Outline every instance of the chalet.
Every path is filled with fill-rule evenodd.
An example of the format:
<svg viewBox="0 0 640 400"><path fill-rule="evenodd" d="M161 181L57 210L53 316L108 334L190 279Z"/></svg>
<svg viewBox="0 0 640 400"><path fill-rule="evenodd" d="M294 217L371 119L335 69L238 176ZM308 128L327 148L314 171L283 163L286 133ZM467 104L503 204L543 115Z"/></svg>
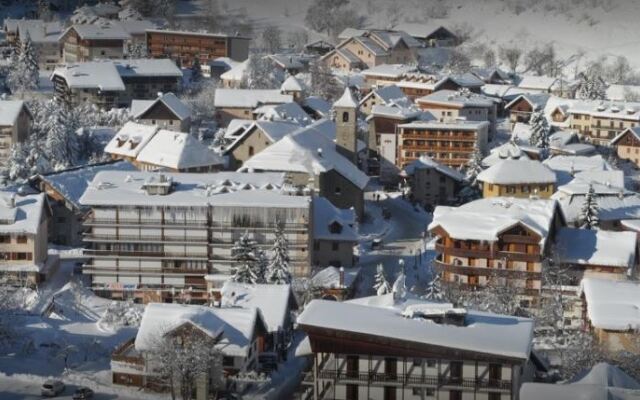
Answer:
<svg viewBox="0 0 640 400"><path fill-rule="evenodd" d="M248 72L247 70L249 63L248 59L246 61L235 63L231 68L224 72L220 75L220 79L223 88L228 89L239 89L246 80L248 76Z"/></svg>
<svg viewBox="0 0 640 400"><path fill-rule="evenodd" d="M534 112L539 112L543 111L550 96L547 94L522 94L510 102L505 107L505 111L509 112L512 127L517 123L529 123L531 116Z"/></svg>
<svg viewBox="0 0 640 400"><path fill-rule="evenodd" d="M296 350L296 356L310 356L312 368L302 380L314 396L347 399L367 398L378 399L419 399L430 398L455 399L483 397L491 399L500 398L516 398L522 382L531 379L533 368L529 362L533 332L533 321L529 319L478 312L455 307L451 304L430 302L412 298L398 299L395 294L367 297L344 302L312 300L297 319L298 325L308 336Z"/></svg>
<svg viewBox="0 0 640 400"><path fill-rule="evenodd" d="M353 209L338 209L326 199L322 197L317 197L314 202L314 237L312 260L314 267L324 268L328 266L350 268L355 266L356 262L356 258L354 254L354 248L358 245L359 237L356 226L357 220L356 215Z"/></svg>
<svg viewBox="0 0 640 400"><path fill-rule="evenodd" d="M416 104L422 109L430 112L442 122L454 123L461 120L472 121L487 121L489 126L489 135L492 136L496 129L497 109L496 100L466 91L439 90L427 96L416 99Z"/></svg>
<svg viewBox="0 0 640 400"><path fill-rule="evenodd" d="M640 296L640 286L637 282L627 281L620 281L587 277L580 283L580 291L584 307L583 312L585 328L589 329L596 337L601 345L611 351L628 351L638 355L639 350L637 338L640 322L636 311L639 305L638 300Z"/></svg>
<svg viewBox="0 0 640 400"><path fill-rule="evenodd" d="M248 37L195 32L164 30L148 29L146 35L147 50L152 58L171 58L178 66L186 68L191 67L194 58L198 57L201 65L207 64L209 60L221 57L228 57L236 61L242 61L247 60L250 41Z"/></svg>
<svg viewBox="0 0 640 400"><path fill-rule="evenodd" d="M100 23L96 24L85 24L73 25L65 30L59 37L59 42L62 49L62 63L71 63L86 62L99 59L123 59L125 55L125 42L131 40L131 35L118 25L113 25L109 23Z"/></svg>
<svg viewBox="0 0 640 400"><path fill-rule="evenodd" d="M4 165L9 158L12 145L26 141L29 137L30 133L31 125L33 118L31 113L27 107L25 101L15 100L0 100L0 164Z"/></svg>
<svg viewBox="0 0 640 400"><path fill-rule="evenodd" d="M301 125L291 121L268 121L260 120L258 121L249 121L248 125L233 124L238 129L228 129L225 137L231 142L224 149L224 154L229 157L229 165L234 169L238 169L249 159L262 151L287 135L300 129ZM228 126L231 126L235 120Z"/></svg>
<svg viewBox="0 0 640 400"><path fill-rule="evenodd" d="M285 172L293 185L302 188L310 188L329 200L336 206L340 208L349 208L354 207L359 220L364 216L364 190L368 182L368 177L338 150L339 145L336 140L337 132L336 124L332 121L326 120L320 120L289 134L244 162L240 171L262 171Z"/></svg>
<svg viewBox="0 0 640 400"><path fill-rule="evenodd" d="M478 174L477 180L482 182L483 194L483 198L500 197L506 196L510 197L527 198L531 197L548 198L555 192L556 177L555 173L545 165L538 161L519 158L509 158L500 161Z"/></svg>
<svg viewBox="0 0 640 400"><path fill-rule="evenodd" d="M409 181L410 190L410 199L417 202L425 207L425 209L431 209L438 205L445 205L454 203L459 190L464 180L464 176L456 170L436 162L432 159L426 156L422 156L403 169L402 176Z"/></svg>
<svg viewBox="0 0 640 400"><path fill-rule="evenodd" d="M370 114L373 107L377 105L388 106L408 107L412 106L412 101L405 95L401 89L394 85L392 85L373 90L359 101L359 109L363 114L368 115Z"/></svg>
<svg viewBox="0 0 640 400"><path fill-rule="evenodd" d="M348 268L329 266L316 272L310 280L310 291L314 298L320 298L325 300L338 301L344 301L352 298L355 294L357 286L361 278L360 272L362 268L358 267Z"/></svg>
<svg viewBox="0 0 640 400"><path fill-rule="evenodd" d="M158 96L158 92L177 92L181 83L182 73L171 60L134 59L136 60L105 60L75 63L56 68L51 77L54 87L54 96L62 99L69 98L72 104L92 103L103 109L107 109L130 106L133 99L148 100L155 100Z"/></svg>
<svg viewBox="0 0 640 400"><path fill-rule="evenodd" d="M382 64L406 64L416 61L415 49L422 45L404 31L374 30L365 31L352 29L347 33L342 32L346 38L331 51L319 59L330 67L348 71L357 68L364 69L373 67Z"/></svg>
<svg viewBox="0 0 640 400"><path fill-rule="evenodd" d="M191 120L191 111L188 105L183 102L176 96L172 93L161 94L154 100L132 100L131 105L131 114L134 120L143 124L153 125L160 128L182 132L190 132Z"/></svg>
<svg viewBox="0 0 640 400"><path fill-rule="evenodd" d="M616 153L620 159L629 160L639 167L640 167L640 126L632 128L627 128L619 134L611 141L611 145L616 149Z"/></svg>
<svg viewBox="0 0 640 400"><path fill-rule="evenodd" d="M47 201L52 213L55 217L50 219L47 226L48 230L48 241L58 245L76 247L82 247L85 229L83 221L90 211L90 208L79 203L79 199L97 173L110 170L125 171L136 171L135 166L128 162L119 160L82 166L38 175L30 179L30 184L33 188L46 195Z"/></svg>
<svg viewBox="0 0 640 400"><path fill-rule="evenodd" d="M398 125L398 137L396 166L404 168L425 154L440 164L456 168L467 164L476 148L483 154L487 151L489 131L489 121L462 121L458 120L446 122L432 121L415 121L404 124Z"/></svg>
<svg viewBox="0 0 640 400"><path fill-rule="evenodd" d="M43 194L19 195L13 192L4 191L0 193L0 277L3 282L11 286L34 288L57 268L57 258L48 256L47 229L50 213Z"/></svg>
<svg viewBox="0 0 640 400"><path fill-rule="evenodd" d="M242 372L256 371L259 367L258 356L263 352L267 335L266 324L260 312L255 308L217 308L195 305L152 303L147 305L136 337L121 344L112 354L111 360L112 380L113 384L129 386L151 391L168 391L170 386L157 371L157 364L161 361L156 357L158 342L167 339L176 344L192 340L201 340L208 342L222 353L223 376L217 375L213 365L207 377L199 377L195 390L197 399L209 399L216 388L208 386L217 379L223 379L222 389L232 389L234 384L230 378Z"/></svg>
<svg viewBox="0 0 640 400"><path fill-rule="evenodd" d="M530 199L503 197L480 199L455 208L440 206L435 209L433 220L428 227L431 234L437 237L435 267L437 271L442 271L442 281L473 287L483 287L493 276L498 277L503 284L509 285L519 290L521 303L524 308L535 307L540 292L543 262L549 255L557 230L564 225L564 220L556 201L547 199Z"/></svg>
<svg viewBox="0 0 640 400"><path fill-rule="evenodd" d="M250 309L254 308L259 310L264 320L267 333L265 340L263 352L257 356L260 362L269 356L273 356L277 362L286 358L288 348L293 338L294 331L293 326L293 315L299 308L298 303L290 285L286 284L243 284L226 280L220 290L220 308L237 308Z"/></svg>
<svg viewBox="0 0 640 400"><path fill-rule="evenodd" d="M526 76L523 76L518 84L519 88L526 90L531 93L541 93L552 94L561 97L574 97L569 94L573 93L575 88L567 82L560 78L549 77L545 76L535 76L530 75Z"/></svg>
<svg viewBox="0 0 640 400"><path fill-rule="evenodd" d="M140 170L153 171L158 170L176 172L208 173L222 170L224 165L223 158L191 134L160 129L141 148L133 162Z"/></svg>
<svg viewBox="0 0 640 400"><path fill-rule="evenodd" d="M403 23L402 28L411 36L428 47L448 47L455 46L458 42L458 36L449 29L431 21L427 21L419 24Z"/></svg>
<svg viewBox="0 0 640 400"><path fill-rule="evenodd" d="M214 106L216 110L216 118L220 124L226 125L234 118L245 119L252 118L253 112L257 107L268 105L275 105L292 102L294 97L292 95L282 94L280 90L262 89L217 89L215 93L214 102Z"/></svg>
<svg viewBox="0 0 640 400"><path fill-rule="evenodd" d="M37 57L39 69L50 71L54 69L60 62L60 47L58 41L60 35L64 30L63 25L59 22L47 22L40 20L19 20L17 27L17 41L22 42L27 36L31 41Z"/></svg>
<svg viewBox="0 0 640 400"><path fill-rule="evenodd" d="M637 242L636 234L632 232L615 232L591 229L561 228L557 234L555 248L554 261L560 265L570 267L571 285L577 285L585 277L592 277L600 279L625 280L636 276L638 263Z"/></svg>

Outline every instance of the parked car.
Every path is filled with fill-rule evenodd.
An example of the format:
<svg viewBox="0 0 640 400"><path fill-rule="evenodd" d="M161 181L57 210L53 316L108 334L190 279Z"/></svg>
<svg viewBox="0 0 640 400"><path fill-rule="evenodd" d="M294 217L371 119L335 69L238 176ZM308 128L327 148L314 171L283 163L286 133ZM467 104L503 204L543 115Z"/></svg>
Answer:
<svg viewBox="0 0 640 400"><path fill-rule="evenodd" d="M73 400L81 400L92 399L94 394L93 390L89 388L85 387L81 387L77 389L73 395Z"/></svg>
<svg viewBox="0 0 640 400"><path fill-rule="evenodd" d="M65 387L64 382L57 380L49 379L44 382L41 388L41 395L45 397L54 397L58 395L64 391Z"/></svg>

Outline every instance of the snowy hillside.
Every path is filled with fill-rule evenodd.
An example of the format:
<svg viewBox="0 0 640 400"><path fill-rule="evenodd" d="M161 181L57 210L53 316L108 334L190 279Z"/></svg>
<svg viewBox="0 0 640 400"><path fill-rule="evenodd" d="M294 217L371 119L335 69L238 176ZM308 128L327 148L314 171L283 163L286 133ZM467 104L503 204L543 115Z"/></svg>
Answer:
<svg viewBox="0 0 640 400"><path fill-rule="evenodd" d="M440 24L450 27L462 24L468 24L473 27L475 40L493 47L508 43L522 44L524 49L540 44L553 43L564 59L583 51L590 58L625 55L634 67L640 68L640 52L636 51L640 41L640 32L635 28L637 17L640 13L640 2L629 0L545 0L534 2L518 0L451 0L444 2L440 0L395 0L392 4L398 11L391 11L384 0L351 0L351 4L362 14L366 15L368 27L388 27L393 14L397 13L397 29L406 24ZM233 10L244 8L254 23L254 28L258 31L269 25L277 25L287 32L305 28L304 17L310 0L267 0L263 1L247 0L227 1L226 8ZM197 1L181 1L179 13L194 13L198 8ZM446 14L445 18L425 18L436 13ZM312 38L318 36L310 32ZM226 6L223 0L220 5Z"/></svg>

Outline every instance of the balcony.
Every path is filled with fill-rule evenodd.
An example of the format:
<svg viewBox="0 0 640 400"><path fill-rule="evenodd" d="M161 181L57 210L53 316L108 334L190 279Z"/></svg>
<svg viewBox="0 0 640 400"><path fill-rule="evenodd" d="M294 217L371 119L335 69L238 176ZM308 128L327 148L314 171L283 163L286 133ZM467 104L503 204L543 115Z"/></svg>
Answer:
<svg viewBox="0 0 640 400"><path fill-rule="evenodd" d="M425 386L440 387L444 386L477 390L487 389L492 390L511 391L511 381L505 380L466 378L458 378L447 376L427 375L391 374L372 372L349 372L337 370L323 370L318 372L318 379L328 379L344 383L371 384L407 386ZM313 375L310 374L306 379L313 379Z"/></svg>
<svg viewBox="0 0 640 400"><path fill-rule="evenodd" d="M204 244L209 242L206 237L202 238L192 238L160 236L142 235L143 236L131 235L104 235L85 233L83 236L85 242L150 242L161 243L165 242L188 243L200 243Z"/></svg>
<svg viewBox="0 0 640 400"><path fill-rule="evenodd" d="M107 250L85 249L83 255L90 256L126 257L149 257L156 258L160 257L165 258L176 258L199 259L208 260L208 254L196 254L188 252L178 252L156 251L135 251L113 250Z"/></svg>
<svg viewBox="0 0 640 400"><path fill-rule="evenodd" d="M121 218L117 219L102 219L90 218L84 221L84 224L90 226L112 226L116 225L121 226L175 226L202 227L206 227L209 223L206 221L175 221L155 219L156 220L132 219L125 219Z"/></svg>
<svg viewBox="0 0 640 400"><path fill-rule="evenodd" d="M485 276L494 275L514 279L524 279L541 280L541 273L537 272L521 271L509 269L502 269L482 267L457 265L445 263L435 258L434 262L434 266L437 271L446 271L461 275L474 276Z"/></svg>

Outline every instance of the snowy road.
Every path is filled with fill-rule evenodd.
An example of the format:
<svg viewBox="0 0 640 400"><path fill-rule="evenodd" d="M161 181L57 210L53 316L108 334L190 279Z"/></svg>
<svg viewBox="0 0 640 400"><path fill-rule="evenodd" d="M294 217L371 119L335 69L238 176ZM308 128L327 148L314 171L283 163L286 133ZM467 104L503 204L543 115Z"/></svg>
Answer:
<svg viewBox="0 0 640 400"><path fill-rule="evenodd" d="M0 377L0 399L5 400L15 400L38 399L42 399L40 392L40 384L33 382L29 382L7 377ZM129 400L140 399L137 397L126 397L119 394L105 393L96 392L93 399L98 400L116 399ZM73 393L78 386L68 385L67 386L63 394L55 398L57 399L72 399Z"/></svg>
<svg viewBox="0 0 640 400"><path fill-rule="evenodd" d="M378 218L381 214L381 208L385 207L391 212L391 219L386 222L389 224L387 232L384 236L382 248L374 251L369 251L360 258L360 265L362 266L360 282L356 293L356 297L364 296L373 294L373 278L378 264L382 262L387 279L392 283L400 270L400 260L404 260L407 287L410 288L417 284L418 288L424 287L430 278L428 261L434 255L430 252L424 252L424 244L422 235L431 219L431 215L414 209L408 202L397 196L382 200L378 203L373 201L367 201L367 210ZM366 242L365 247L371 244Z"/></svg>

